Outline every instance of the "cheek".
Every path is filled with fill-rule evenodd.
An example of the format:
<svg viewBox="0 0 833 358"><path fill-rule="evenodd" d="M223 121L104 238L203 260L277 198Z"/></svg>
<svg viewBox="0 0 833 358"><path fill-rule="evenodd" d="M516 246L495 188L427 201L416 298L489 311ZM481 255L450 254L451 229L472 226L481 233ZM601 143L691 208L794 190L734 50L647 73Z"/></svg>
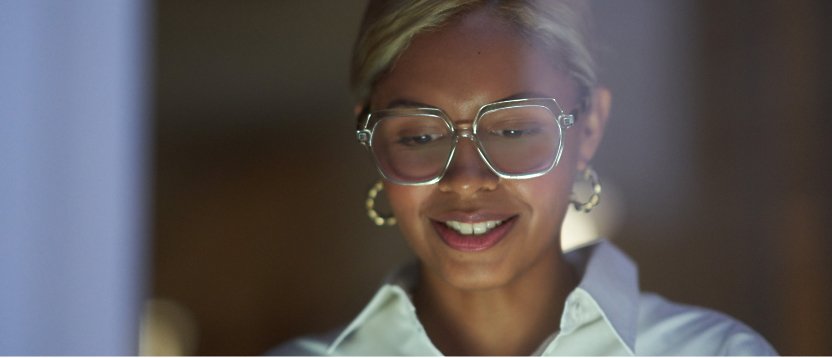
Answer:
<svg viewBox="0 0 833 358"><path fill-rule="evenodd" d="M527 186L525 196L528 198L531 208L540 215L551 220L557 212L563 211L563 207L568 205L572 182L570 173L571 171L564 170L542 177L541 180Z"/></svg>
<svg viewBox="0 0 833 358"><path fill-rule="evenodd" d="M521 182L516 185L516 193L526 204L531 214L529 224L529 234L535 237L542 237L546 238L557 237L565 214L569 204L574 172L571 167L559 165L553 171L542 177Z"/></svg>
<svg viewBox="0 0 833 358"><path fill-rule="evenodd" d="M569 204L572 188L578 165L578 156L580 140L579 131L584 129L580 124L568 130L574 131L565 137L563 152L558 164L550 173L537 179L533 179L519 188L535 210L545 215L562 215L560 216L549 216L550 221L554 218L561 219L565 213L565 209Z"/></svg>
<svg viewBox="0 0 833 358"><path fill-rule="evenodd" d="M415 187L396 185L395 184L385 183L384 189L387 194L388 200L393 210L395 215L404 217L397 220L403 220L406 216L410 216L412 212L418 211L419 204L424 200L422 193L421 187Z"/></svg>
<svg viewBox="0 0 833 358"><path fill-rule="evenodd" d="M417 237L423 230L421 210L422 206L427 200L430 194L429 186L405 186L385 183L385 189L390 205L397 220L399 226L407 238Z"/></svg>
<svg viewBox="0 0 833 358"><path fill-rule="evenodd" d="M431 186L403 186L386 183L385 188L393 213L397 220L397 227L403 236L407 244L416 256L424 260L432 256L429 242L429 238L433 229L427 222L422 214L424 205L428 201L431 194Z"/></svg>

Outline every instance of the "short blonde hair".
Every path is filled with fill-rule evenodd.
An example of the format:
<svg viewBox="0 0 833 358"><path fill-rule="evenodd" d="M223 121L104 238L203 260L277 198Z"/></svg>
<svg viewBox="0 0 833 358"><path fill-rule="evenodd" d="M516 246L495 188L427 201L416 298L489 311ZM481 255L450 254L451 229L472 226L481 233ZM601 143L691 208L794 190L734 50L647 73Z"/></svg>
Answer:
<svg viewBox="0 0 833 358"><path fill-rule="evenodd" d="M552 57L554 65L570 74L586 93L596 84L596 67L592 52L591 16L588 2L584 0L435 0L370 0L354 47L350 81L353 92L359 102L367 102L375 84L405 50L414 36L427 30L440 27L455 17L477 8L487 7L506 20L516 28L521 36Z"/></svg>

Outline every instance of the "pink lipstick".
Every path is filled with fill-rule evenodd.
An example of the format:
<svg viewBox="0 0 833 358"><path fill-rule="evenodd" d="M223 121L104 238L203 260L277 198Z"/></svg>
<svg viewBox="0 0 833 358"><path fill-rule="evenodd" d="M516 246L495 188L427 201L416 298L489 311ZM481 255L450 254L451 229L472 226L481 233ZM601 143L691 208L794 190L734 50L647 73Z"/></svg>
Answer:
<svg viewBox="0 0 833 358"><path fill-rule="evenodd" d="M443 242L450 247L459 251L472 252L484 251L498 244L506 235L515 223L517 217L513 217L504 220L501 224L482 234L476 235L464 235L449 227L445 223L438 221L431 221L436 231Z"/></svg>

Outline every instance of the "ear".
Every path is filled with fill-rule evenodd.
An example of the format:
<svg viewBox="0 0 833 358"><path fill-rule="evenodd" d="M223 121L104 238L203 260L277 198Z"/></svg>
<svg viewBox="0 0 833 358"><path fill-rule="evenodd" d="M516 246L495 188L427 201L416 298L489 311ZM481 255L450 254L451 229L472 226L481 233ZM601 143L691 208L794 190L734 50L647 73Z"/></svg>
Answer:
<svg viewBox="0 0 833 358"><path fill-rule="evenodd" d="M607 122L611 104L611 95L608 89L600 86L593 89L591 98L591 102L584 117L579 119L580 127L580 134L579 155L576 168L580 171L584 170L592 159L601 141Z"/></svg>
<svg viewBox="0 0 833 358"><path fill-rule="evenodd" d="M361 104L356 104L354 107L354 116L358 116L362 111L363 110L365 105Z"/></svg>

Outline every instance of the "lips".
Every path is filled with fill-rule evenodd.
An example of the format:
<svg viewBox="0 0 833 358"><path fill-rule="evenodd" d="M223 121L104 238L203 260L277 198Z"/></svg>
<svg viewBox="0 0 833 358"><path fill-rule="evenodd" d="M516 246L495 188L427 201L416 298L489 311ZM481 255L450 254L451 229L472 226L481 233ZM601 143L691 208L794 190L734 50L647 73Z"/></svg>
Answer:
<svg viewBox="0 0 833 358"><path fill-rule="evenodd" d="M451 248L460 251L471 252L484 251L498 244L512 228L518 216L508 217L504 215L451 215L453 219L447 216L445 220L431 220L431 222L442 241Z"/></svg>

